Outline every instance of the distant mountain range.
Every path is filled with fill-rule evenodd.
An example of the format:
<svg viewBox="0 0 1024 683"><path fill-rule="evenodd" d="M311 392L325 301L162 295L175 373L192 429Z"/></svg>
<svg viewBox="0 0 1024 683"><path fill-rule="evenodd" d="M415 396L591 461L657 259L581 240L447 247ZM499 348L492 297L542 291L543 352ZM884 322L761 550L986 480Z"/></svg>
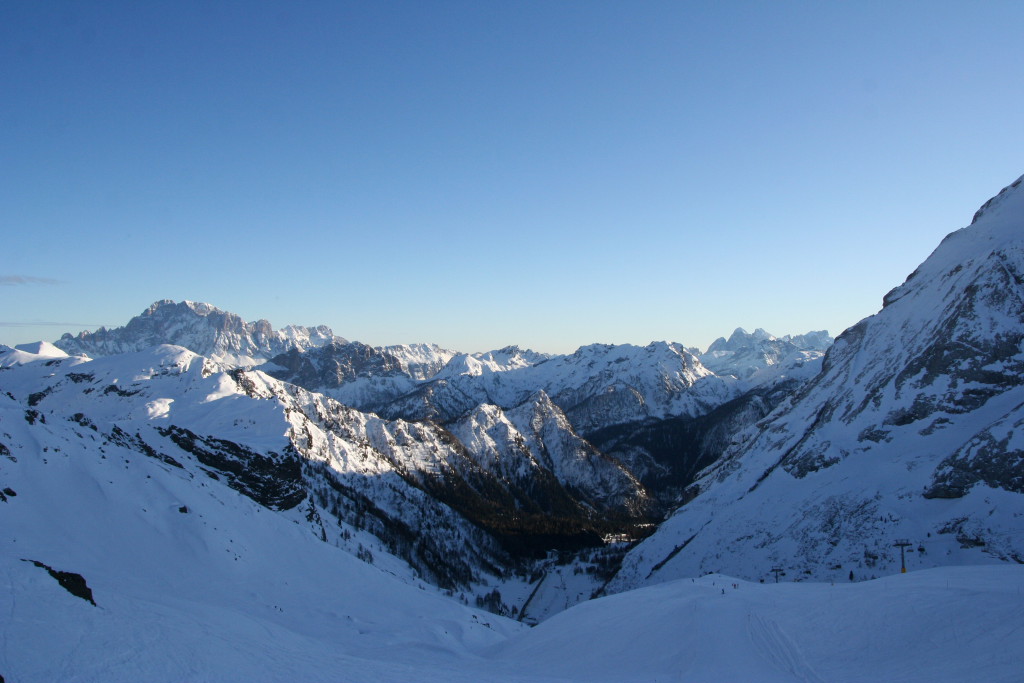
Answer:
<svg viewBox="0 0 1024 683"><path fill-rule="evenodd" d="M42 422L48 412L62 416L66 439L94 437L193 473L218 477L262 505L281 511L301 508L313 534L336 544L359 537L367 555L394 555L429 582L454 590L509 589L510 573L525 572L549 549L601 548L604 537L633 538L647 534L678 499L698 469L716 458L734 431L760 417L812 375L831 339L823 332L777 339L760 329L751 335L739 329L704 355L678 344L658 342L645 347L594 344L568 355L550 356L512 346L485 353L458 353L427 344L374 347L340 338L327 327L274 329L265 321L251 323L206 303L158 301L120 328L99 330L0 355L7 392ZM523 606L512 599L491 606L508 612ZM576 600L599 588L603 578L594 577ZM718 372L709 371L701 359L713 360Z"/></svg>

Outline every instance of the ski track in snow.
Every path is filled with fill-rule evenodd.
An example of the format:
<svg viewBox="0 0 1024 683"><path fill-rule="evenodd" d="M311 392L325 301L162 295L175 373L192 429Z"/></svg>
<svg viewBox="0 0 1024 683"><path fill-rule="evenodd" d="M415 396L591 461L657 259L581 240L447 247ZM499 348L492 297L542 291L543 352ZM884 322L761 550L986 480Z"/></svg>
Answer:
<svg viewBox="0 0 1024 683"><path fill-rule="evenodd" d="M783 632L775 621L752 613L748 618L748 634L760 654L779 670L793 675L796 679L805 683L824 683L811 667L798 646Z"/></svg>

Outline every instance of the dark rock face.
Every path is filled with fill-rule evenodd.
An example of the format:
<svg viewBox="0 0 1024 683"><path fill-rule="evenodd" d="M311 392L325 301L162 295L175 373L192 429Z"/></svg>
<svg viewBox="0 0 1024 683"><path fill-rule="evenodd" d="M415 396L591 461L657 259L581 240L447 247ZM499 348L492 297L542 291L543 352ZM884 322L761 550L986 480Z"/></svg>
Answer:
<svg viewBox="0 0 1024 683"><path fill-rule="evenodd" d="M361 376L388 377L403 374L400 361L388 352L358 342L340 343L336 342L304 353L296 348L274 357L269 361L282 369L266 369L268 375L316 391L334 389Z"/></svg>
<svg viewBox="0 0 1024 683"><path fill-rule="evenodd" d="M83 599L96 607L96 602L94 601L92 591L89 587L84 577L79 574L71 572L56 570L49 566L41 562L33 560L22 560L31 563L39 568L45 569L59 584L62 587L74 596Z"/></svg>
<svg viewBox="0 0 1024 683"><path fill-rule="evenodd" d="M112 442L136 451L155 459L177 468L183 469L183 465L172 457L166 454L157 451L143 440L139 434L131 435L126 432L119 427L114 425L108 439ZM96 429L95 425L82 416L84 418L78 423Z"/></svg>
<svg viewBox="0 0 1024 683"><path fill-rule="evenodd" d="M172 425L157 430L183 450L193 454L204 465L223 475L231 487L262 505L273 510L286 510L296 507L307 497L303 485L301 461L290 445L283 454L273 452L259 453L237 443L211 437L201 437L186 429Z"/></svg>
<svg viewBox="0 0 1024 683"><path fill-rule="evenodd" d="M980 432L954 453L939 464L935 471L931 485L923 494L925 498L961 498L975 485L979 483L1017 493L1024 493L1024 449L1011 443L1014 433L1024 429L1024 405L1016 407L1013 413L991 427Z"/></svg>

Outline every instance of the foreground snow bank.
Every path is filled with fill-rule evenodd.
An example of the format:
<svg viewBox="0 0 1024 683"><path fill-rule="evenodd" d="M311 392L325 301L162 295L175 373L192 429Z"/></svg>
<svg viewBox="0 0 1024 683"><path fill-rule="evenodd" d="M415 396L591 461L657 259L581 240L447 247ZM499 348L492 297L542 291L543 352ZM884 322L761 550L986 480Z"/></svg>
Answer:
<svg viewBox="0 0 1024 683"><path fill-rule="evenodd" d="M853 584L801 583L753 584L718 575L676 581L584 603L497 647L492 655L499 663L514 664L520 673L593 681L971 681L1020 681L1024 650L1024 566L997 566L940 568Z"/></svg>

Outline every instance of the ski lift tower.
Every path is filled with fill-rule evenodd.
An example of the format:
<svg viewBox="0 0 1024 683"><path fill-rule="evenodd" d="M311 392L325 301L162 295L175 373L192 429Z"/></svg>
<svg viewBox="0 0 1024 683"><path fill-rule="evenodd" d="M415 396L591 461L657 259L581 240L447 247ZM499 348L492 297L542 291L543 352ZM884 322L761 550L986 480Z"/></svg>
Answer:
<svg viewBox="0 0 1024 683"><path fill-rule="evenodd" d="M901 551L901 573L907 573L905 562L905 548L912 545L907 539L898 539L893 543L894 547L899 547Z"/></svg>

